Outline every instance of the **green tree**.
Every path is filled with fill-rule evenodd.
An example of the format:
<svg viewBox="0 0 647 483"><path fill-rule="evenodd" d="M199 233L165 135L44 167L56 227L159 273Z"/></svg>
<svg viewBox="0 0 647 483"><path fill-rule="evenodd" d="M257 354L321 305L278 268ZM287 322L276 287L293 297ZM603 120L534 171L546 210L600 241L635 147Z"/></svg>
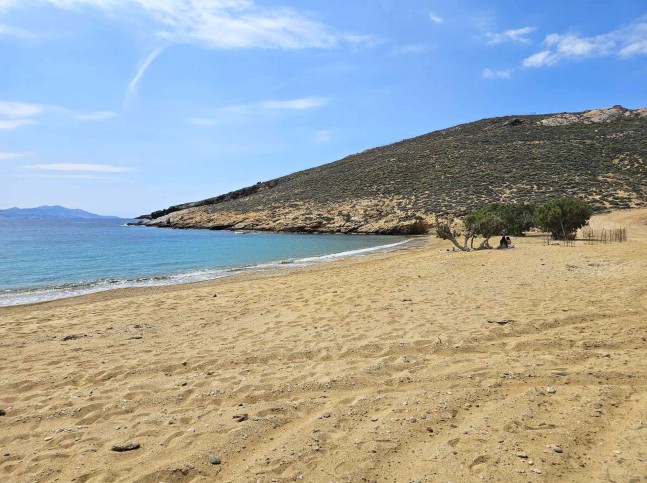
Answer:
<svg viewBox="0 0 647 483"><path fill-rule="evenodd" d="M470 246L473 247L473 241L478 235L485 239L478 248L480 249L487 248L491 248L488 241L491 237L504 232L504 222L500 215L488 206L482 209L473 212L465 216L463 220L467 234L466 239L466 245L469 238Z"/></svg>
<svg viewBox="0 0 647 483"><path fill-rule="evenodd" d="M486 206L484 210L494 213L501 219L503 226L503 232L509 235L521 236L527 231L534 226L534 217L536 206L530 203L495 203Z"/></svg>
<svg viewBox="0 0 647 483"><path fill-rule="evenodd" d="M535 221L537 226L550 233L554 239L574 239L578 229L586 225L593 212L590 206L580 199L572 197L565 197L553 200L537 207L535 213Z"/></svg>

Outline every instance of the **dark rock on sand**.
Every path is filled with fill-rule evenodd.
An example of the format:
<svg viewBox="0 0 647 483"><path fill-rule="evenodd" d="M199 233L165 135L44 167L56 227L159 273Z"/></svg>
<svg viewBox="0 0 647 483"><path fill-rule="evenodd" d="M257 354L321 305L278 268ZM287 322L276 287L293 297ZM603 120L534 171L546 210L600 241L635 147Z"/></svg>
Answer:
<svg viewBox="0 0 647 483"><path fill-rule="evenodd" d="M122 445L115 445L112 447L112 451L121 452L125 452L139 449L141 447L139 443L134 442L130 442Z"/></svg>
<svg viewBox="0 0 647 483"><path fill-rule="evenodd" d="M211 454L208 457L209 462L214 465L220 465L221 463L221 458L215 455Z"/></svg>

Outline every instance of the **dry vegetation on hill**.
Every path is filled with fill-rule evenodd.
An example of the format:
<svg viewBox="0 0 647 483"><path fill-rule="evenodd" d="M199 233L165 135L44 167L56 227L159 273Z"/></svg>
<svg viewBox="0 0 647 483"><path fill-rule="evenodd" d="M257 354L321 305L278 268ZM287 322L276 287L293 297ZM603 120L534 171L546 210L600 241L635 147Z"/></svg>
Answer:
<svg viewBox="0 0 647 483"><path fill-rule="evenodd" d="M489 203L498 201L541 202L564 195L578 196L590 202L597 208L627 208L644 206L646 202L645 163L647 156L647 109L628 110L616 105L612 108L574 113L493 118L465 124L352 155L338 161L249 187L211 199L179 205L144 216L146 224L161 227L321 232L400 233L417 220L432 220L435 215L453 214L460 215Z"/></svg>

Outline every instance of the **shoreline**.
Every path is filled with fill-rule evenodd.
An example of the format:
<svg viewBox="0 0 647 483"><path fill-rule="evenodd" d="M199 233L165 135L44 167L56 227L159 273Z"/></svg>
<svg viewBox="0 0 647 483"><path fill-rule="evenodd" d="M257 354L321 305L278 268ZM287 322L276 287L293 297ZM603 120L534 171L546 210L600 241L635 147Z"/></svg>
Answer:
<svg viewBox="0 0 647 483"><path fill-rule="evenodd" d="M645 327L646 295L647 209L594 217L591 223L601 227L627 226L629 242L550 247L533 237L514 239L517 249L451 253L449 242L429 238L424 245L283 271L250 273L194 284L118 290L36 304L0 308L0 408L6 413L0 417L0 479L19 483L35 481L231 482L410 481L633 481L647 475L647 371ZM140 448L120 454L112 446L137 442ZM217 456L221 464L210 463L209 455Z"/></svg>
<svg viewBox="0 0 647 483"><path fill-rule="evenodd" d="M260 273L268 271L294 269L347 258L360 257L376 253L383 253L399 249L400 246L416 245L421 240L429 237L409 237L404 240L374 247L363 248L317 256L292 259L285 259L246 266L212 269L204 269L172 275L163 275L144 279L99 281L85 283L71 284L49 288L23 289L10 289L0 293L0 308L36 304L118 290L124 290L136 288L149 288L182 285L187 285L227 278L245 273ZM16 298L24 297L25 301L6 303L3 297L8 297L8 294Z"/></svg>

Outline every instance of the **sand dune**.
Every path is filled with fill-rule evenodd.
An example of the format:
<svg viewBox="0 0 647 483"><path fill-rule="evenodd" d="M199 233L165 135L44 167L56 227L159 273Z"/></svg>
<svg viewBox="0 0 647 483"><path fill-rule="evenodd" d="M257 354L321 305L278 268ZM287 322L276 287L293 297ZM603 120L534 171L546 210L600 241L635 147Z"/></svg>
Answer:
<svg viewBox="0 0 647 483"><path fill-rule="evenodd" d="M517 238L517 250L459 253L445 251L450 244L430 238L425 246L334 262L287 272L249 275L185 286L123 290L27 306L0 308L0 407L7 413L0 417L0 481L150 482L229 481L235 482L586 481L639 482L647 476L647 209L596 216L591 224L603 227L627 226L628 243L546 247L541 237ZM137 441L139 450L114 452L112 446ZM222 464L210 464L209 455L219 456Z"/></svg>

